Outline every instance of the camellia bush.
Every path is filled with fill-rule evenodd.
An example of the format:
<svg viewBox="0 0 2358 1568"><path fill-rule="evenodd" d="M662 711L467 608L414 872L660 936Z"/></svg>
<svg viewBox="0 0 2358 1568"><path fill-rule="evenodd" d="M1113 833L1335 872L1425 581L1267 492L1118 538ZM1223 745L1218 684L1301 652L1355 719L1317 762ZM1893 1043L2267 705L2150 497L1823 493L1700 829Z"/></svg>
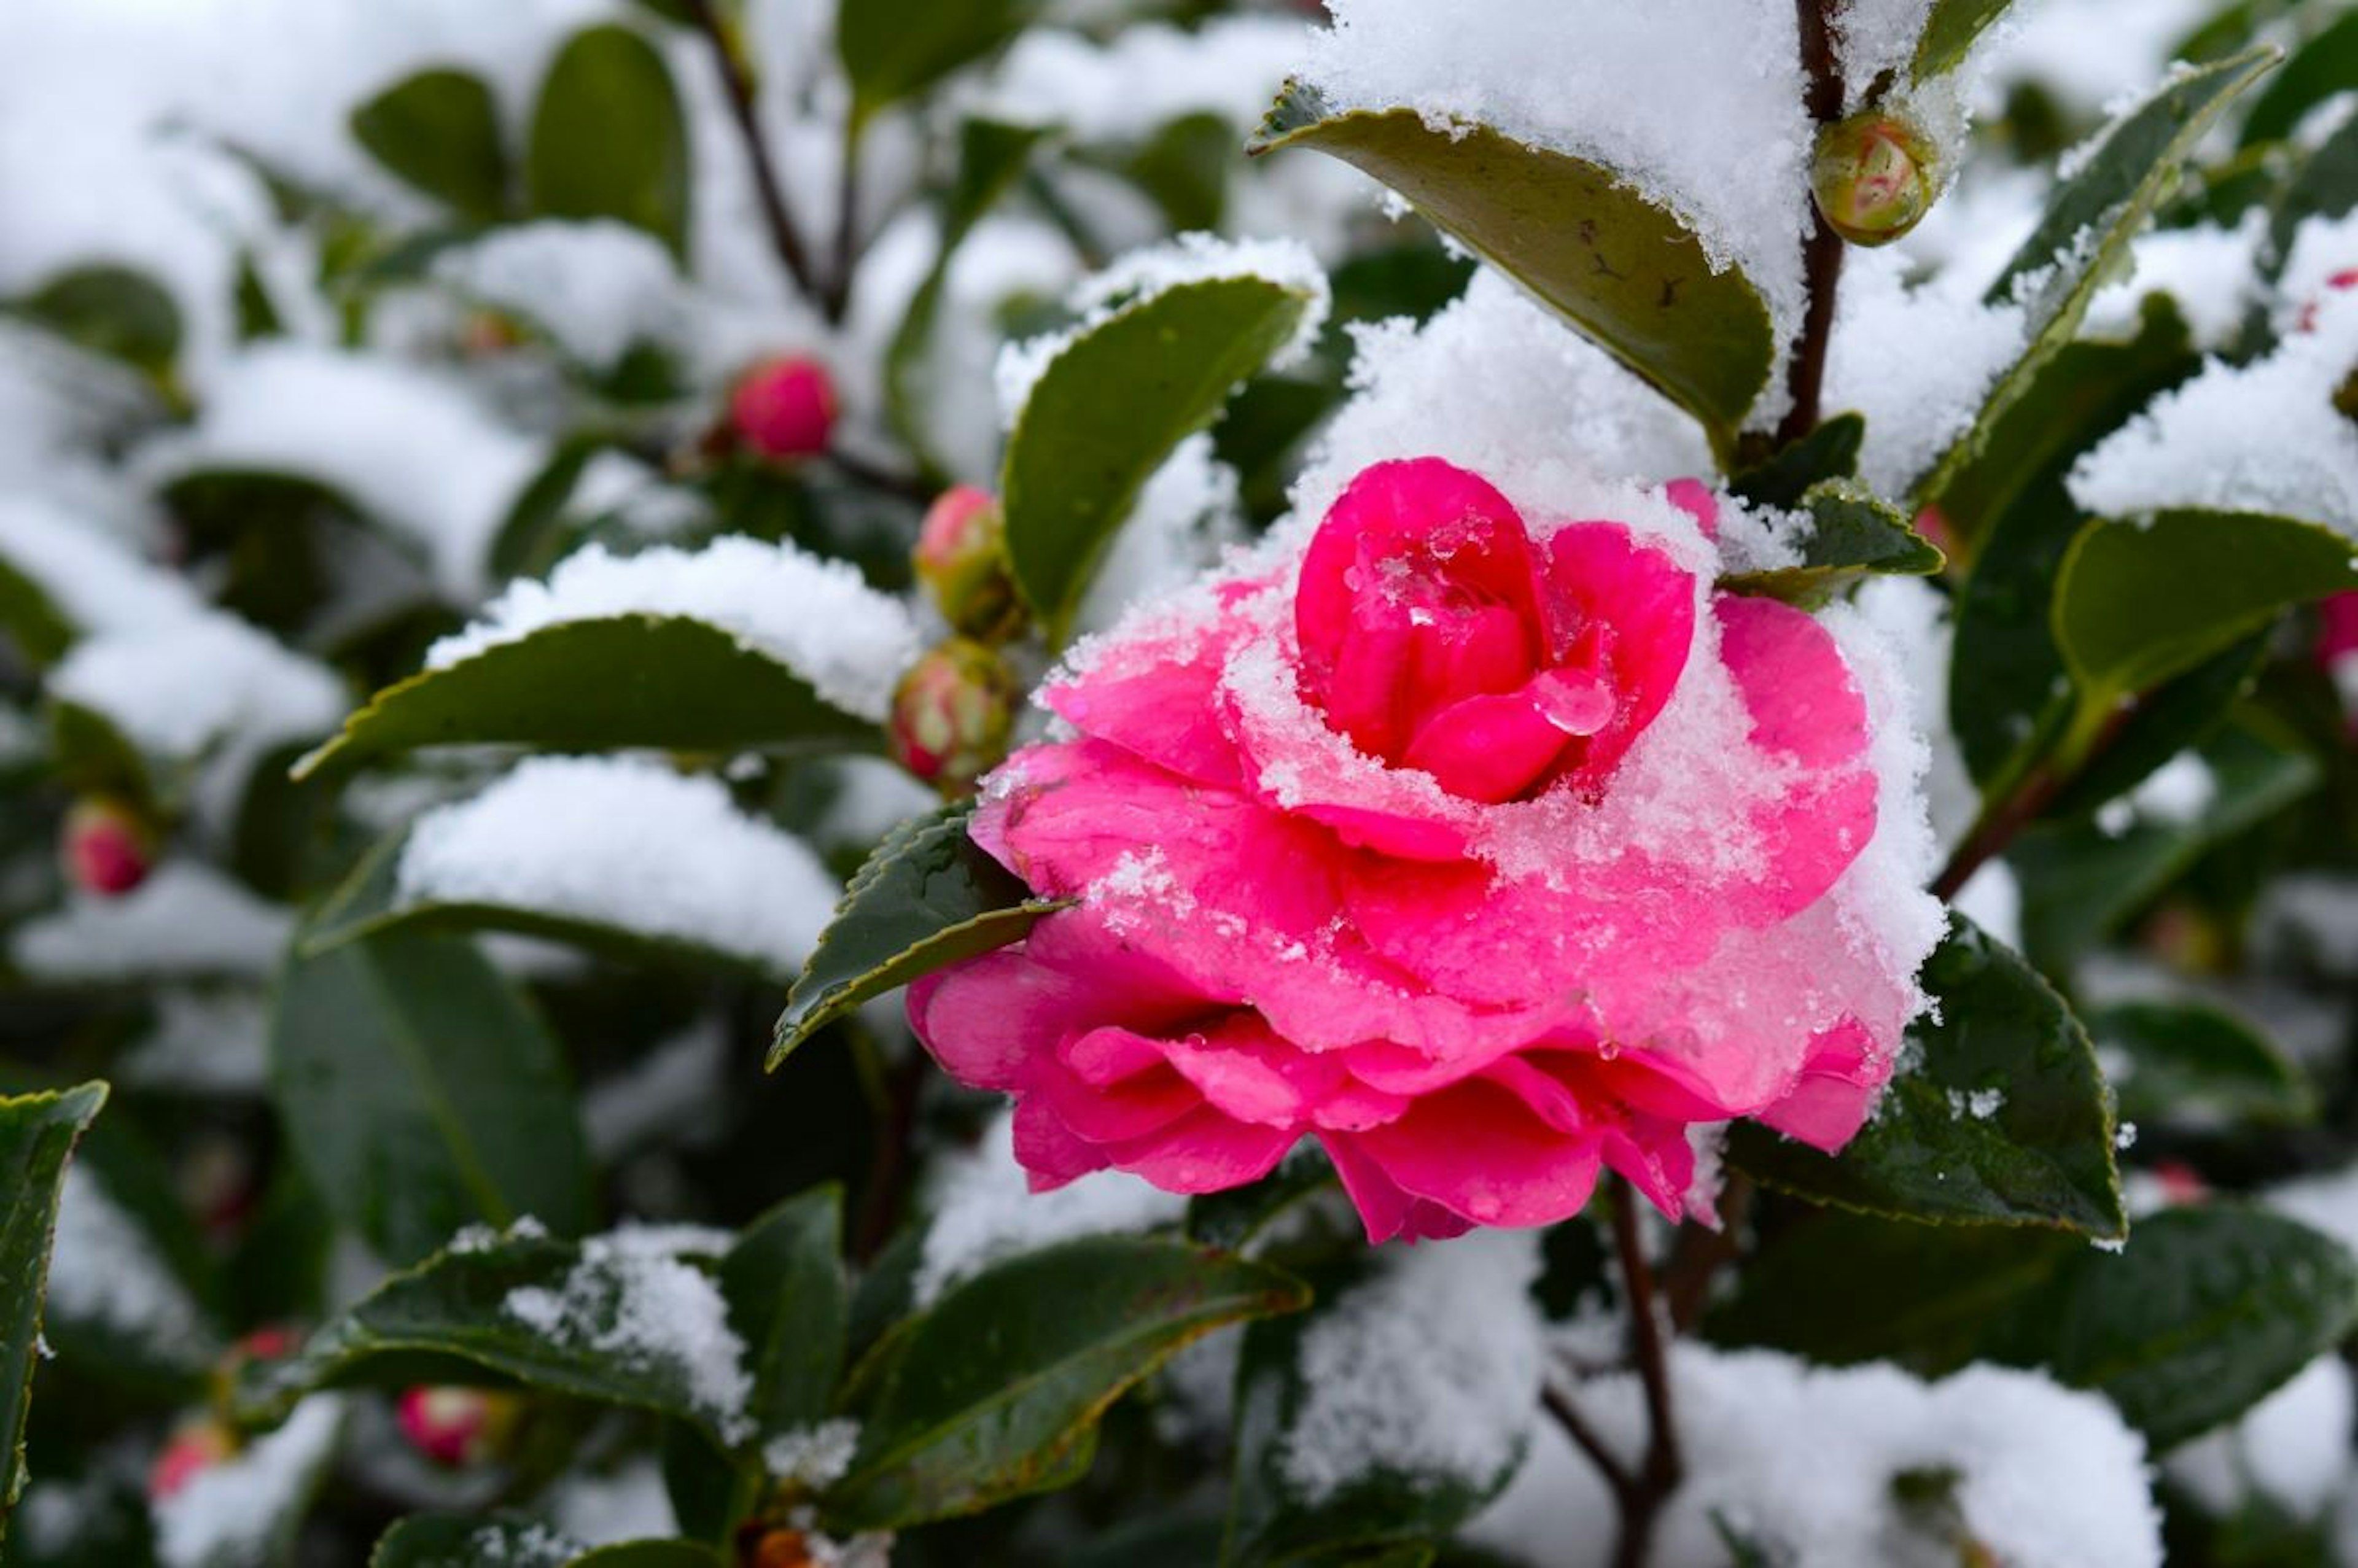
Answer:
<svg viewBox="0 0 2358 1568"><path fill-rule="evenodd" d="M78 0L0 8L0 1545L16 1568L2358 1568L2358 9L2317 0Z"/></svg>

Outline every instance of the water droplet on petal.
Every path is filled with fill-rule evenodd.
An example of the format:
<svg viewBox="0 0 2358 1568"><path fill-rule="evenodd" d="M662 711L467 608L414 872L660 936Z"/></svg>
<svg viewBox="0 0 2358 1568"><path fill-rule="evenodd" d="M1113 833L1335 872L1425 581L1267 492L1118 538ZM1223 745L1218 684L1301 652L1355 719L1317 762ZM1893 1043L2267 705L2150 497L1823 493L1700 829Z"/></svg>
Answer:
<svg viewBox="0 0 2358 1568"><path fill-rule="evenodd" d="M1551 724L1571 736L1585 737L1597 733L1612 719L1617 705L1614 692L1605 682L1588 672L1572 669L1556 669L1543 673L1533 679L1529 689L1535 706Z"/></svg>

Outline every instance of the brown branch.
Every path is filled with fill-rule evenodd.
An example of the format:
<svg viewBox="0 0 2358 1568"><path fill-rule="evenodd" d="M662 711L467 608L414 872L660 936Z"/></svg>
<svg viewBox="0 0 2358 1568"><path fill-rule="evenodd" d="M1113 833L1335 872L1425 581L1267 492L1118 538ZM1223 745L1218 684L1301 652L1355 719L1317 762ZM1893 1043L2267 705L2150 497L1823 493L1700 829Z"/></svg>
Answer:
<svg viewBox="0 0 2358 1568"><path fill-rule="evenodd" d="M1804 263L1808 300L1801 338L1795 347L1788 373L1791 405L1778 432L1778 442L1785 446L1812 433L1821 422L1825 372L1833 330L1845 244L1812 201L1810 209L1811 233L1805 247ZM1842 118L1845 92L1828 15L1831 0L1797 0L1801 60L1807 83L1805 108L1819 126L1830 125Z"/></svg>
<svg viewBox="0 0 2358 1568"><path fill-rule="evenodd" d="M721 78L726 101L746 153L757 197L770 240L796 292L816 300L822 297L808 255L792 215L782 179L760 124L754 81L739 48L731 39L715 8L714 0L687 0L698 32L708 41Z"/></svg>
<svg viewBox="0 0 2358 1568"><path fill-rule="evenodd" d="M1615 1568L1646 1568L1660 1509L1681 1485L1682 1465L1669 1380L1668 1345L1659 1310L1652 1267L1645 1253L1633 1188L1624 1180L1612 1182L1611 1202L1614 1235L1620 1262L1630 1325L1630 1349L1644 1391L1649 1421L1649 1444L1632 1486L1621 1498L1620 1530L1614 1558Z"/></svg>
<svg viewBox="0 0 2358 1568"><path fill-rule="evenodd" d="M858 121L846 124L838 177L837 218L831 260L821 304L829 322L839 324L848 311L858 255L858 186L860 132Z"/></svg>

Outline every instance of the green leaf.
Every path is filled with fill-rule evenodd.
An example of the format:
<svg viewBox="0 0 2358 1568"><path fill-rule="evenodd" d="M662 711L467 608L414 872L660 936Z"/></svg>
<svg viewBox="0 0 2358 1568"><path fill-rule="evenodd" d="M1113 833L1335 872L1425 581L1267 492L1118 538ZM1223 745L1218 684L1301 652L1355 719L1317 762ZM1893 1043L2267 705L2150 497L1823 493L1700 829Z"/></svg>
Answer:
<svg viewBox="0 0 2358 1568"><path fill-rule="evenodd" d="M2107 714L2119 700L2158 686L2265 628L2287 609L2358 587L2358 568L2349 538L2317 524L2274 516L2190 511L2169 513L2144 523L2097 523L2082 532L2064 558L2056 587L2053 632L2086 708Z"/></svg>
<svg viewBox="0 0 2358 1568"><path fill-rule="evenodd" d="M7 1519L25 1485L24 1440L33 1373L38 1360L44 1289L64 1173L75 1145L106 1101L108 1086L94 1082L63 1092L0 1098L0 1192L6 1199L0 1210L0 1279L8 1284L0 1293L0 1543L5 1541Z"/></svg>
<svg viewBox="0 0 2358 1568"><path fill-rule="evenodd" d="M418 1514L400 1520L379 1540L369 1560L369 1568L482 1568L494 1563L502 1568L566 1568L574 1559L574 1549L544 1521L519 1518L467 1514Z"/></svg>
<svg viewBox="0 0 2358 1568"><path fill-rule="evenodd" d="M826 1025L869 1000L953 963L1017 942L1057 903L1034 899L1028 887L972 842L967 830L973 805L968 801L904 822L887 835L851 880L833 918L792 988L767 1060L772 1071Z"/></svg>
<svg viewBox="0 0 2358 1568"><path fill-rule="evenodd" d="M1729 488L1745 501L1790 510L1802 505L1806 496L1824 481L1855 479L1867 427L1862 415L1846 412L1823 421L1814 429L1732 478Z"/></svg>
<svg viewBox="0 0 2358 1568"><path fill-rule="evenodd" d="M505 212L512 177L493 93L481 77L455 69L433 69L412 75L352 111L350 122L353 136L388 170L413 188L470 219L493 223Z"/></svg>
<svg viewBox="0 0 2358 1568"><path fill-rule="evenodd" d="M599 1548L571 1559L567 1568L730 1568L718 1551L710 1546L682 1541L644 1541L623 1542Z"/></svg>
<svg viewBox="0 0 2358 1568"><path fill-rule="evenodd" d="M530 210L539 216L576 219L612 219L654 233L677 256L685 256L689 236L692 169L687 129L676 89L661 55L640 35L619 25L600 25L577 33L558 54L543 84L531 127L525 167Z"/></svg>
<svg viewBox="0 0 2358 1568"><path fill-rule="evenodd" d="M394 1276L318 1332L294 1357L249 1368L236 1391L235 1411L242 1421L270 1423L312 1390L343 1387L402 1387L419 1382L515 1383L547 1392L655 1412L689 1423L725 1446L741 1434L735 1412L715 1408L698 1374L692 1326L674 1323L682 1284L703 1273L692 1260L652 1257L640 1248L513 1235L492 1244L446 1251ZM550 1332L546 1315L561 1311L559 1327Z"/></svg>
<svg viewBox="0 0 2358 1568"><path fill-rule="evenodd" d="M708 622L685 617L632 614L553 624L386 688L348 720L341 733L297 764L296 777L332 776L384 755L431 746L508 744L563 753L638 748L725 753L752 750L861 749L878 744L878 726L831 706L797 672Z"/></svg>
<svg viewBox="0 0 2358 1568"><path fill-rule="evenodd" d="M517 990L464 941L395 934L294 962L281 979L269 1040L274 1097L289 1137L325 1202L382 1256L399 1264L427 1256L471 1222L504 1226L529 1215L562 1233L585 1229L590 1218L589 1159L565 1065L555 1042Z"/></svg>
<svg viewBox="0 0 2358 1568"><path fill-rule="evenodd" d="M1013 1258L954 1288L935 1307L890 1334L856 1375L848 1412L862 1421L860 1446L850 1470L822 1499L822 1518L830 1530L891 1529L969 1513L1077 1479L1093 1457L1097 1420L1114 1400L1185 1346L1223 1325L1299 1309L1308 1297L1298 1282L1266 1266L1166 1240L1103 1236L1069 1242Z"/></svg>
<svg viewBox="0 0 2358 1568"><path fill-rule="evenodd" d="M1704 1335L1717 1345L1771 1347L1829 1366L1893 1359L1927 1377L1965 1365L1992 1317L2041 1288L2063 1261L2085 1250L2085 1243L2059 1232L1998 1227L1942 1227L1829 1211L1815 1214L1777 1237L1736 1275L1735 1292L1714 1306L1704 1323Z"/></svg>
<svg viewBox="0 0 2358 1568"><path fill-rule="evenodd" d="M2240 145L2245 147L2288 139L2309 112L2334 95L2358 87L2358 15L2343 15L2298 48L2252 107L2240 132Z"/></svg>
<svg viewBox="0 0 2358 1568"><path fill-rule="evenodd" d="M885 356L886 409L896 431L934 473L943 467L932 451L927 429L929 399L939 393L928 373L928 357L951 263L973 227L1019 179L1045 133L1044 128L969 119L961 125L958 172L945 205L942 238L933 265L913 297Z"/></svg>
<svg viewBox="0 0 2358 1568"><path fill-rule="evenodd" d="M877 112L920 92L951 72L1001 48L1030 23L1041 8L1041 0L905 0L889 6L868 0L840 0L837 11L837 47L853 90L852 127L855 133Z"/></svg>
<svg viewBox="0 0 2358 1568"><path fill-rule="evenodd" d="M1282 96L1249 149L1256 155L1294 146L1314 147L1347 161L1398 192L1441 229L1498 266L1701 422L1725 462L1734 452L1736 435L1769 378L1777 350L1770 317L1757 289L1736 270L1714 271L1700 242L1677 218L1638 195L1609 168L1513 141L1487 126L1436 128L1412 108L1337 114L1297 84Z"/></svg>
<svg viewBox="0 0 2358 1568"><path fill-rule="evenodd" d="M370 849L308 921L299 945L305 957L318 957L390 933L446 936L493 931L544 938L634 962L685 968L714 970L774 983L789 980L792 970L739 951L608 922L523 905L486 902L454 903L402 899L398 883L399 865L413 828L404 827L390 833Z"/></svg>
<svg viewBox="0 0 2358 1568"><path fill-rule="evenodd" d="M849 1287L840 1255L843 1223L841 1191L831 1184L798 1195L776 1206L749 1227L723 1260L719 1280L731 1326L748 1347L747 1368L754 1382L748 1410L761 1440L805 1431L825 1418L841 1376L849 1314Z"/></svg>
<svg viewBox="0 0 2358 1568"><path fill-rule="evenodd" d="M2057 995L2026 962L1958 915L1925 968L1920 980L1938 1006L1939 1019L1921 1019L1909 1030L1908 1068L1895 1077L1875 1118L1838 1157L1831 1157L1747 1122L1735 1127L1727 1148L1730 1162L1769 1185L1822 1205L1896 1218L1938 1223L2051 1226L2109 1239L2127 1234L2114 1158L2115 1122L2087 1035Z"/></svg>
<svg viewBox="0 0 2358 1568"><path fill-rule="evenodd" d="M1946 74L1960 65L1981 35L2005 14L2013 0L1934 0L1911 65L1914 81L1920 83Z"/></svg>
<svg viewBox="0 0 2358 1568"><path fill-rule="evenodd" d="M1910 526L1905 515L1862 487L1839 479L1818 483L1802 500L1812 520L1812 530L1803 547L1803 563L1794 568L1732 576L1722 586L1732 592L1767 596L1802 605L1821 604L1844 587L1872 575L1932 575L1945 567L1945 557Z"/></svg>
<svg viewBox="0 0 2358 1568"><path fill-rule="evenodd" d="M118 361L159 379L169 376L182 340L182 318L173 295L146 274L118 265L80 266L56 275L6 308L6 312L27 319L92 352Z"/></svg>
<svg viewBox="0 0 2358 1568"><path fill-rule="evenodd" d="M2358 1261L2334 1240L2281 1216L2239 1205L2173 1208L2140 1220L2135 1235L2118 1255L2091 1250L2069 1261L2050 1284L1994 1328L1985 1351L2016 1365L2043 1366L2066 1385L2102 1391L2159 1452L2241 1414L2358 1327Z"/></svg>
<svg viewBox="0 0 2358 1568"><path fill-rule="evenodd" d="M1993 306L2018 303L2025 308L2028 349L2023 357L1999 376L1974 425L1911 491L1920 503L1938 503L1960 470L1988 449L1996 422L2026 395L2042 367L2073 338L2093 297L2118 270L2131 243L2177 179L2180 168L2233 99L2280 60L2280 50L2266 46L2212 65L2184 70L2111 127L2101 146L2054 193L2039 224L1991 286L1985 299Z"/></svg>
<svg viewBox="0 0 2358 1568"><path fill-rule="evenodd" d="M1350 1479L1315 1501L1302 1495L1287 1476L1284 1457L1305 1405L1316 1391L1303 1367L1304 1340L1352 1298L1381 1278L1359 1263L1322 1271L1315 1278L1317 1310L1303 1316L1254 1322L1246 1331L1238 1375L1234 1470L1228 1530L1220 1561L1223 1568L1309 1568L1313 1564L1384 1561L1387 1551L1448 1535L1507 1485L1522 1455L1514 1453L1494 1476L1481 1477L1378 1470ZM1403 1408L1397 1419L1417 1422L1425 1412Z"/></svg>
<svg viewBox="0 0 2358 1568"><path fill-rule="evenodd" d="M567 542L568 507L590 463L610 445L606 438L595 434L578 435L559 444L541 470L518 492L494 536L487 555L488 568L497 580L544 574L554 567Z"/></svg>
<svg viewBox="0 0 2358 1568"><path fill-rule="evenodd" d="M2252 1028L2219 1009L2195 1002L2140 1001L2123 1003L2092 1011L2085 1022L2098 1050L2117 1059L2108 1075L2118 1095L2119 1113L2125 1120L2183 1123L2200 1129L2218 1129L2247 1122L2279 1123L2309 1120L2317 1112L2315 1093L2295 1063Z"/></svg>
<svg viewBox="0 0 2358 1568"><path fill-rule="evenodd" d="M0 557L0 632L6 634L25 659L38 669L61 659L81 632L34 577L28 576Z"/></svg>
<svg viewBox="0 0 2358 1568"><path fill-rule="evenodd" d="M1055 643L1062 643L1098 566L1148 480L1184 438L1209 425L1238 384L1267 362L1296 331L1312 302L1307 293L1265 278L1240 276L1201 279L1163 289L1086 329L1054 359L1033 389L1010 435L1001 486L1010 561L1015 582Z"/></svg>

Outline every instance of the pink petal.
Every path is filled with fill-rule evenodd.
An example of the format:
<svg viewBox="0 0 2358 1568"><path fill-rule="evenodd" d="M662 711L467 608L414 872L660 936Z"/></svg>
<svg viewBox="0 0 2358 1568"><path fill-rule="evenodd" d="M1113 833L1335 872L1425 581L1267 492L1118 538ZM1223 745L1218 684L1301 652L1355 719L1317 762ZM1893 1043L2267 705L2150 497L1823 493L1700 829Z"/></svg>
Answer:
<svg viewBox="0 0 2358 1568"><path fill-rule="evenodd" d="M1852 1022L1818 1036L1799 1081L1781 1101L1757 1115L1756 1119L1779 1131L1830 1153L1837 1152L1858 1133L1893 1068L1889 1056L1875 1051L1872 1038L1863 1026Z"/></svg>
<svg viewBox="0 0 2358 1568"><path fill-rule="evenodd" d="M1105 1152L1114 1164L1168 1192L1196 1195L1225 1190L1256 1181L1272 1170L1299 1138L1294 1130L1239 1123L1206 1105L1147 1137L1107 1146Z"/></svg>
<svg viewBox="0 0 2358 1568"><path fill-rule="evenodd" d="M1525 691L1469 697L1425 719L1402 759L1403 765L1430 773L1445 790L1463 798L1494 804L1517 798L1546 772L1565 745L1569 735Z"/></svg>
<svg viewBox="0 0 2358 1568"><path fill-rule="evenodd" d="M1550 1128L1509 1091L1478 1078L1424 1098L1397 1122L1347 1138L1405 1194L1425 1198L1476 1224L1519 1227L1553 1224L1578 1212L1592 1193L1602 1161L1598 1142L1593 1135L1566 1135Z"/></svg>
<svg viewBox="0 0 2358 1568"><path fill-rule="evenodd" d="M1718 535L1720 505L1717 493L1701 480L1689 478L1671 481L1666 487L1666 497L1672 505L1686 513L1694 519L1706 539L1716 541Z"/></svg>
<svg viewBox="0 0 2358 1568"><path fill-rule="evenodd" d="M1360 1214L1370 1245L1392 1240L1446 1239L1473 1228L1471 1222L1440 1206L1405 1193L1347 1136L1326 1136L1321 1140L1348 1196Z"/></svg>
<svg viewBox="0 0 2358 1568"><path fill-rule="evenodd" d="M1028 1186L1034 1193L1049 1191L1108 1167L1111 1161L1101 1152L1076 1136L1059 1121L1045 1102L1028 1095L1018 1099L1012 1120L1013 1154L1028 1173Z"/></svg>
<svg viewBox="0 0 2358 1568"><path fill-rule="evenodd" d="M1614 716L1590 741L1574 775L1588 784L1603 780L1667 703L1685 668L1693 643L1697 580L1659 549L1638 544L1625 525L1610 523L1581 523L1563 527L1549 540L1547 568L1551 617L1558 647L1567 652L1601 625L1605 678L1619 700Z"/></svg>

